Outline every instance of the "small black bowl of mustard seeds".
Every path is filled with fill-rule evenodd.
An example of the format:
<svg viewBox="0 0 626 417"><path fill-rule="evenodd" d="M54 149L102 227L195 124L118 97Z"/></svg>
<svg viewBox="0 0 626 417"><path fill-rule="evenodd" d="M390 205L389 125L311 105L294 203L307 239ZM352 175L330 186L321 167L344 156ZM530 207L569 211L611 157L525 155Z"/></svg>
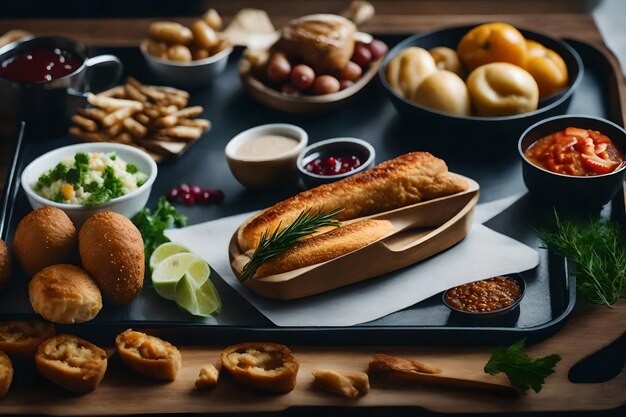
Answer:
<svg viewBox="0 0 626 417"><path fill-rule="evenodd" d="M462 314L468 317L479 317L486 316L490 317L506 314L516 309L524 295L526 286L524 279L518 274L498 276L465 284L451 288L444 292L442 298L444 304L454 312Z"/></svg>

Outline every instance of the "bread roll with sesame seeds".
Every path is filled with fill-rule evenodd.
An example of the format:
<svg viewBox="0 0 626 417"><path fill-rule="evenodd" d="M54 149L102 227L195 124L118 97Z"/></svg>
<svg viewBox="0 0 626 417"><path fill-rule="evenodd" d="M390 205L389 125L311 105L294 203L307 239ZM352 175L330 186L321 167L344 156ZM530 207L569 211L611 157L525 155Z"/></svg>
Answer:
<svg viewBox="0 0 626 417"><path fill-rule="evenodd" d="M125 305L131 302L139 293L143 285L145 261L143 240L139 231L131 221L122 215L112 212L100 212L89 218L80 229L79 236L79 251L83 267L94 279L98 285L105 299L117 305Z"/></svg>
<svg viewBox="0 0 626 417"><path fill-rule="evenodd" d="M13 240L13 251L22 270L27 276L31 277L44 268L48 266L67 262L75 252L76 244L76 230L72 222L66 214L58 208L46 206L33 211L23 218L18 225Z"/></svg>

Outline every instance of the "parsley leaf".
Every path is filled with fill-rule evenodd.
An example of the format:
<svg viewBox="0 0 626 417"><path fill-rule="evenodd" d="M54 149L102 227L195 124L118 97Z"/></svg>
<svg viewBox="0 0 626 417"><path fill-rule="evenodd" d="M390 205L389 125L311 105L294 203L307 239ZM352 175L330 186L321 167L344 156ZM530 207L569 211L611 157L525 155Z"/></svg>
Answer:
<svg viewBox="0 0 626 417"><path fill-rule="evenodd" d="M81 172L78 168L73 168L68 170L65 178L66 182L70 184L77 185L81 182Z"/></svg>
<svg viewBox="0 0 626 417"><path fill-rule="evenodd" d="M491 357L484 368L484 372L490 374L495 375L504 372L509 379L513 387L524 393L532 388L536 393L540 392L547 376L553 373L556 363L560 361L561 357L555 354L536 359L530 358L524 350L525 338L507 348L501 347L494 349Z"/></svg>
<svg viewBox="0 0 626 417"><path fill-rule="evenodd" d="M76 166L78 167L81 165L88 165L89 161L89 155L83 152L79 152L74 156Z"/></svg>
<svg viewBox="0 0 626 417"><path fill-rule="evenodd" d="M130 173L131 174L135 174L135 173L139 172L139 170L137 166L129 163L126 167L126 172Z"/></svg>
<svg viewBox="0 0 626 417"><path fill-rule="evenodd" d="M115 172L113 168L107 165L102 175L103 181L102 187L111 193L111 198L115 198L124 195L123 189L123 184L119 178L115 176Z"/></svg>
<svg viewBox="0 0 626 417"><path fill-rule="evenodd" d="M153 251L161 244L170 241L164 234L164 231L169 228L179 227L183 227L187 225L187 218L176 210L177 209L163 197L158 200L156 209L152 213L149 208L145 208L133 217L132 220L139 230L144 240L145 254L146 261L148 261Z"/></svg>

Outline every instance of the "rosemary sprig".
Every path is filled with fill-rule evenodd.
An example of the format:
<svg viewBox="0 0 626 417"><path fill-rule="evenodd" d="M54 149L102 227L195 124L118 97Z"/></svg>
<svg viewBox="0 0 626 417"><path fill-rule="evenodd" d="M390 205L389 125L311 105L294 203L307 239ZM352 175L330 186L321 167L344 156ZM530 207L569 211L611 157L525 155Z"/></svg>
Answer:
<svg viewBox="0 0 626 417"><path fill-rule="evenodd" d="M626 235L622 227L617 222L603 221L599 218L592 219L587 222L581 223L568 220L563 220L555 213L556 232L539 231L539 235L543 242L545 248L560 254L574 263L576 267L577 291L579 297L589 302L597 304L604 304L610 307L614 303L621 297L626 297Z"/></svg>
<svg viewBox="0 0 626 417"><path fill-rule="evenodd" d="M322 227L329 226L339 227L340 222L334 218L343 209L339 208L323 213L323 207L312 213L312 208L307 208L301 212L293 222L280 231L281 223L270 235L267 230L262 235L258 246L252 255L250 260L243 268L240 280L244 282L254 277L258 267L293 247L301 238L313 233Z"/></svg>

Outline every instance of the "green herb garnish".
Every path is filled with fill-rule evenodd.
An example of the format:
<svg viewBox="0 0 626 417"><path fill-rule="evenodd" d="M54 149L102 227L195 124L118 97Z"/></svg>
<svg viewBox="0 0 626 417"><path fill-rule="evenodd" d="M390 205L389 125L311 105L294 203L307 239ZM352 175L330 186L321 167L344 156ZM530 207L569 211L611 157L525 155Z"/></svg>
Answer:
<svg viewBox="0 0 626 417"><path fill-rule="evenodd" d="M89 157L87 153L81 152L79 152L74 156L75 164L77 167L81 165L88 165L89 163Z"/></svg>
<svg viewBox="0 0 626 417"><path fill-rule="evenodd" d="M62 163L58 163L54 168L41 175L38 180L35 186L35 190L38 191L46 187L48 187L54 182L60 179L65 180L68 172L68 167Z"/></svg>
<svg viewBox="0 0 626 417"><path fill-rule="evenodd" d="M626 297L626 234L621 226L617 223L594 218L586 222L576 222L569 220L563 220L555 213L556 232L539 231L539 235L546 248L567 258L576 265L576 281L577 295L588 302L610 306L621 297Z"/></svg>
<svg viewBox="0 0 626 417"><path fill-rule="evenodd" d="M132 221L137 227L141 234L144 241L145 256L147 262L153 252L160 244L171 241L164 235L164 231L169 228L179 227L183 227L187 225L187 218L176 210L177 209L163 197L158 200L156 208L152 214L149 208L145 208L133 217Z"/></svg>
<svg viewBox="0 0 626 417"><path fill-rule="evenodd" d="M294 221L288 226L281 230L281 223L270 235L267 230L262 235L258 246L252 255L250 260L243 268L240 280L245 282L253 277L259 266L281 254L295 245L300 239L313 233L322 227L329 226L339 227L340 222L334 218L342 209L340 208L324 213L320 207L315 213L311 213L313 209L309 208L302 211Z"/></svg>
<svg viewBox="0 0 626 417"><path fill-rule="evenodd" d="M122 182L119 178L115 176L115 172L112 167L107 166L102 174L103 182L101 186L93 182L85 185L85 191L90 190L90 195L83 203L84 206L91 207L102 204L110 200L124 195Z"/></svg>
<svg viewBox="0 0 626 417"><path fill-rule="evenodd" d="M127 164L126 168L126 172L131 173L129 174L134 174L138 172L139 172L139 170L137 166L133 164Z"/></svg>
<svg viewBox="0 0 626 417"><path fill-rule="evenodd" d="M524 350L525 338L507 348L503 347L496 348L492 353L491 357L484 368L484 372L490 374L495 375L503 371L506 374L513 387L524 393L532 388L536 393L540 392L547 376L553 373L556 363L560 361L561 357L555 354L536 359L532 359Z"/></svg>

